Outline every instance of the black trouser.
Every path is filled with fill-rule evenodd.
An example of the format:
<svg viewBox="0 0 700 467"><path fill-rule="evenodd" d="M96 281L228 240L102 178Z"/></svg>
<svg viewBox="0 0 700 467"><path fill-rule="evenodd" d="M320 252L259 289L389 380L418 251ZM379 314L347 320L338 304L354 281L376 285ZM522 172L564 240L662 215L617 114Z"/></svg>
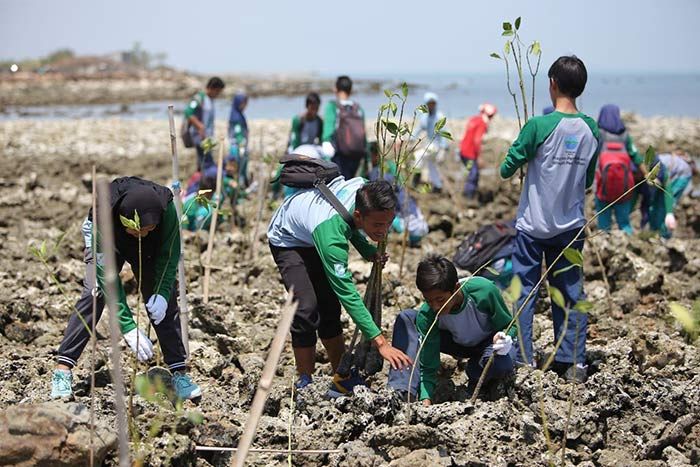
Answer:
<svg viewBox="0 0 700 467"><path fill-rule="evenodd" d="M93 272L94 264L92 255L89 249L85 251L86 274L83 283L83 291L75 306L76 311L70 316L66 330L58 351L57 361L72 368L76 365L77 361L90 339L89 333L78 316L78 312L91 327L92 320L92 308ZM179 312L177 301L177 284L174 284L168 302L168 306L165 317L158 325L152 324L158 339L159 344L163 353L163 359L171 371L180 370L185 368L186 353L182 342ZM152 268L143 267L141 291L145 301L153 294L154 284L161 278L156 278ZM96 317L96 323L100 319L105 303L104 294L100 291L97 296ZM119 271L124 263L124 259L117 255L117 267ZM138 269L132 267L138 280Z"/></svg>
<svg viewBox="0 0 700 467"><path fill-rule="evenodd" d="M200 143L195 146L197 154L197 171L202 172L208 167L214 164L213 157L211 151L205 153L203 148L202 148Z"/></svg>
<svg viewBox="0 0 700 467"><path fill-rule="evenodd" d="M291 326L292 342L292 347L308 347L315 346L317 339L317 334L322 339L329 339L342 335L342 326L340 320L341 307L337 296L330 286L320 257L314 247L281 248L270 245L271 252L281 274L286 289L293 287L294 299L299 303Z"/></svg>
<svg viewBox="0 0 700 467"><path fill-rule="evenodd" d="M363 158L358 158L336 153L334 157L332 158L332 162L336 163L342 176L347 180L349 180L355 177L358 169Z"/></svg>

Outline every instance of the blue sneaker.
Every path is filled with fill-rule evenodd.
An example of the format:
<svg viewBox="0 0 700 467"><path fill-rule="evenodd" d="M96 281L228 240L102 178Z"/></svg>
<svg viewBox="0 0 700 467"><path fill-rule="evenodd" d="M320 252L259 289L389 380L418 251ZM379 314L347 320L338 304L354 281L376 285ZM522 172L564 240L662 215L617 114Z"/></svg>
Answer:
<svg viewBox="0 0 700 467"><path fill-rule="evenodd" d="M310 375L306 374L302 374L299 378L295 384L295 389L299 390L304 388L312 383L312 378Z"/></svg>
<svg viewBox="0 0 700 467"><path fill-rule="evenodd" d="M357 368L352 368L349 375L347 377L343 377L336 373L333 377L333 383L331 386L331 390L337 392L341 394L345 394L352 393L354 387L360 385L368 386L363 378L358 374Z"/></svg>
<svg viewBox="0 0 700 467"><path fill-rule="evenodd" d="M53 371L51 398L55 399L60 398L67 398L72 397L72 372L70 371L57 369Z"/></svg>
<svg viewBox="0 0 700 467"><path fill-rule="evenodd" d="M192 382L188 374L177 371L173 373L172 382L176 395L180 399L191 399L189 400L200 398L202 394L199 386Z"/></svg>

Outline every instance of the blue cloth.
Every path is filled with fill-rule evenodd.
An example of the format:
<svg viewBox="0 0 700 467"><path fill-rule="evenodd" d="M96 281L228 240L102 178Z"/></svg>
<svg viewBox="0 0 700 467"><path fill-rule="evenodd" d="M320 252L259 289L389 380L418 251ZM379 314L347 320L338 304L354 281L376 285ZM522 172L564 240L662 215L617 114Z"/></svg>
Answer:
<svg viewBox="0 0 700 467"><path fill-rule="evenodd" d="M578 301L584 299L583 286L583 274L581 268L575 267L565 270L571 264L563 255L547 277L550 286L556 288L562 293L565 302L570 309L564 338L555 356L555 361L565 363L578 363L585 364L585 344L587 329L587 314L575 311L573 307ZM514 315L541 278L542 262L543 256L549 266L576 235L580 229L573 229L548 239L537 239L519 230L516 236L515 251L513 255L513 273L520 278L522 285L521 295L514 310ZM535 303L539 292L535 291L518 318L519 334L525 353L525 359L518 345L517 360L524 363L533 363L533 348L532 335ZM552 313L555 341L559 339L563 329L565 314L564 310L552 302ZM585 239L581 238L570 247L582 251Z"/></svg>
<svg viewBox="0 0 700 467"><path fill-rule="evenodd" d="M240 124L243 132L247 135L248 131L247 122L246 118L243 113L242 108L243 104L248 100L247 95L243 93L236 93L233 98L231 110L229 118L229 133L236 124Z"/></svg>
<svg viewBox="0 0 700 467"><path fill-rule="evenodd" d="M214 163L211 151L205 153L203 149L200 144L196 145L197 161L197 171L200 171L209 167L214 166Z"/></svg>
<svg viewBox="0 0 700 467"><path fill-rule="evenodd" d="M595 211L600 213L598 216L598 225L599 229L607 231L611 230L613 212L614 212L619 228L629 235L632 235L633 231L630 221L630 215L632 208L632 200L616 203L611 207L603 211L602 211L609 203L599 200L596 196L595 201Z"/></svg>
<svg viewBox="0 0 700 467"><path fill-rule="evenodd" d="M463 194L468 198L473 198L477 195L479 180L479 169L478 164L475 160L467 159L461 159L465 165L467 174L464 187Z"/></svg>
<svg viewBox="0 0 700 467"><path fill-rule="evenodd" d="M619 106L612 104L607 104L602 107L598 119L598 124L599 128L613 134L619 135L623 133L626 129L621 117Z"/></svg>
<svg viewBox="0 0 700 467"><path fill-rule="evenodd" d="M555 111L555 108L552 106L546 106L542 111L542 115L547 115Z"/></svg>

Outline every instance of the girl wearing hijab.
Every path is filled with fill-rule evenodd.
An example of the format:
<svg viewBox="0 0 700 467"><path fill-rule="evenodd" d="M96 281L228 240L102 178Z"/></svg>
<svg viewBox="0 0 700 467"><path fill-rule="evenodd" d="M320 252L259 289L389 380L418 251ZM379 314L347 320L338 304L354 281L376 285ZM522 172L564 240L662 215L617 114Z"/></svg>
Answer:
<svg viewBox="0 0 700 467"><path fill-rule="evenodd" d="M239 92L234 95L229 120L229 129L230 155L238 160L238 165L239 178L238 182L244 187L248 187L249 183L247 172L248 160L247 148L248 136L248 129L246 117L243 112L247 106L248 98L246 94Z"/></svg>
<svg viewBox="0 0 700 467"><path fill-rule="evenodd" d="M158 338L164 360L172 374L172 382L176 395L182 399L194 399L201 396L201 389L192 382L186 372L186 354L182 340L177 296L176 277L180 251L179 220L174 206L172 193L168 188L137 177L122 177L110 182L110 201L113 218L116 262L119 270L126 261L130 264L136 278L141 278L139 289L144 298L148 316ZM58 350L57 365L53 373L51 398L72 397L72 370L90 338L90 334L84 323L91 322L93 289L97 295L96 320L99 320L105 305L104 286L103 255L93 224L91 210L82 227L85 245L86 272L82 294L75 306L76 310L70 317L63 339ZM139 361L145 362L153 358L153 344L144 332L137 327L127 301L122 282L117 280L118 302L117 316L122 334L129 347L136 355ZM137 213L139 220L139 230L122 225L121 218L135 219ZM97 266L97 291L92 277ZM139 259L139 238L141 253Z"/></svg>
<svg viewBox="0 0 700 467"><path fill-rule="evenodd" d="M617 202L610 208L602 211L605 207L634 185L634 178L632 173L646 175L646 169L643 164L643 160L626 129L621 117L619 106L611 104L602 107L598 119L598 125L600 130L599 145L599 151L600 155L596 175L596 186L595 205L596 211L600 213L598 217L598 227L602 230L610 231L611 227L613 210L615 215L619 228L630 236L633 232L630 222L630 216L634 202L631 195ZM646 210L648 214L648 201Z"/></svg>

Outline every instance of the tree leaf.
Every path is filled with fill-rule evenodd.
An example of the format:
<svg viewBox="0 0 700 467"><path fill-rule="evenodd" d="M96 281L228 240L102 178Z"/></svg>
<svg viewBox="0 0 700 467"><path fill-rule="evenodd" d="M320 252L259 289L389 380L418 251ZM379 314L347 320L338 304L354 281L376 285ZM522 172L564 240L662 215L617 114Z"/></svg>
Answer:
<svg viewBox="0 0 700 467"><path fill-rule="evenodd" d="M556 277L561 274L576 267L580 267L579 266L575 264L571 264L567 266L558 270L554 271L553 276L554 277Z"/></svg>
<svg viewBox="0 0 700 467"><path fill-rule="evenodd" d="M391 98L393 96L393 92L390 90L385 88L384 93L387 98Z"/></svg>
<svg viewBox="0 0 700 467"><path fill-rule="evenodd" d="M497 53L494 52L490 54L490 58L491 57L495 59L501 59L501 56Z"/></svg>
<svg viewBox="0 0 700 467"><path fill-rule="evenodd" d="M504 31L512 31L512 26L510 22L503 22L502 26Z"/></svg>
<svg viewBox="0 0 700 467"><path fill-rule="evenodd" d="M522 283L518 275L514 275L508 288L506 289L505 294L510 300L512 302L517 302L521 295L522 291Z"/></svg>
<svg viewBox="0 0 700 467"><path fill-rule="evenodd" d="M196 425L200 424L204 422L204 417L202 413L195 411L191 411L193 412L188 412L187 417L192 423Z"/></svg>
<svg viewBox="0 0 700 467"><path fill-rule="evenodd" d="M134 230L138 230L135 225L133 220L129 219L122 215L120 215L119 218L122 225L126 228L132 229Z"/></svg>
<svg viewBox="0 0 700 467"><path fill-rule="evenodd" d="M582 300L578 302L577 302L573 309L579 312L584 313L588 313L593 309L594 305L592 302Z"/></svg>
<svg viewBox="0 0 700 467"><path fill-rule="evenodd" d="M521 23L521 17L518 17L515 21L515 29L518 30L519 30Z"/></svg>
<svg viewBox="0 0 700 467"><path fill-rule="evenodd" d="M647 181L651 183L653 183L658 176L661 167L661 163L657 162L649 171L647 177ZM653 159L652 162L653 164Z"/></svg>
<svg viewBox="0 0 700 467"><path fill-rule="evenodd" d="M398 108L397 110L397 105L395 102L391 102L390 105L390 109L392 113L392 115L396 115Z"/></svg>
<svg viewBox="0 0 700 467"><path fill-rule="evenodd" d="M532 54L537 56L541 55L541 45L539 41L534 41L532 45L531 46L531 52Z"/></svg>
<svg viewBox="0 0 700 467"><path fill-rule="evenodd" d="M491 274L496 277L500 276L500 273L495 269L491 267L487 267L486 270Z"/></svg>
<svg viewBox="0 0 700 467"><path fill-rule="evenodd" d="M511 30L507 30L509 31L504 31L502 34L503 37L507 37L515 35L513 34L515 33Z"/></svg>
<svg viewBox="0 0 700 467"><path fill-rule="evenodd" d="M450 132L446 131L441 131L437 132L440 136L448 140L453 141L453 137Z"/></svg>
<svg viewBox="0 0 700 467"><path fill-rule="evenodd" d="M401 91L404 98L406 98L408 95L408 86L406 82L403 82L401 85Z"/></svg>
<svg viewBox="0 0 700 467"><path fill-rule="evenodd" d="M566 248L563 253L564 257L571 263L583 267L583 255L581 251L573 248Z"/></svg>
<svg viewBox="0 0 700 467"><path fill-rule="evenodd" d="M443 117L439 119L435 124L434 130L437 132L439 131L445 126L446 122L446 117Z"/></svg>
<svg viewBox="0 0 700 467"><path fill-rule="evenodd" d="M396 123L392 121L388 120L384 119L386 120L382 120L382 123L386 128L389 133L393 135L397 135L398 131L398 127Z"/></svg>
<svg viewBox="0 0 700 467"><path fill-rule="evenodd" d="M690 333L694 333L698 327L698 323L696 323L690 310L684 306L676 302L669 303L669 308L672 315L677 322L679 322L686 332Z"/></svg>
<svg viewBox="0 0 700 467"><path fill-rule="evenodd" d="M46 240L43 240L38 250L41 256L41 258L46 258L47 247L46 244Z"/></svg>
<svg viewBox="0 0 700 467"><path fill-rule="evenodd" d="M548 289L552 302L564 310L566 308L565 303L564 297L561 291L555 287L549 286Z"/></svg>
<svg viewBox="0 0 700 467"><path fill-rule="evenodd" d="M504 51L505 55L509 55L511 50L511 45L509 41L506 41L504 45Z"/></svg>
<svg viewBox="0 0 700 467"><path fill-rule="evenodd" d="M427 105L423 104L416 109L420 112L423 113L428 113L428 110Z"/></svg>
<svg viewBox="0 0 700 467"><path fill-rule="evenodd" d="M651 169L653 163L655 158L655 151L653 147L649 146L645 152L645 157L644 161L647 168Z"/></svg>
<svg viewBox="0 0 700 467"><path fill-rule="evenodd" d="M133 220L136 227L135 231L136 230L140 230L141 226L140 222L140 218L138 214L137 210L134 210L134 218Z"/></svg>

